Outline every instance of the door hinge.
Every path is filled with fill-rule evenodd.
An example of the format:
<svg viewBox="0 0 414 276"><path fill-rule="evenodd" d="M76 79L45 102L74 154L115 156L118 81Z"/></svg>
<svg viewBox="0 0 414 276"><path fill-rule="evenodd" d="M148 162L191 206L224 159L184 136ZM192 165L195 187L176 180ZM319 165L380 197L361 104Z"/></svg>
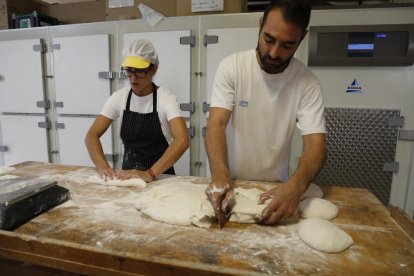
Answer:
<svg viewBox="0 0 414 276"><path fill-rule="evenodd" d="M191 102L189 103L181 103L180 105L180 109L183 111L190 111L191 113L195 112L195 102Z"/></svg>
<svg viewBox="0 0 414 276"><path fill-rule="evenodd" d="M384 163L383 167L383 171L388 172L398 173L399 169L399 163L397 162L393 162L391 163Z"/></svg>
<svg viewBox="0 0 414 276"><path fill-rule="evenodd" d="M49 46L49 50L53 51L54 50L59 50L61 49L61 45L59 44L50 43Z"/></svg>
<svg viewBox="0 0 414 276"><path fill-rule="evenodd" d="M50 129L51 126L50 121L46 120L45 122L38 122L38 127L41 128Z"/></svg>
<svg viewBox="0 0 414 276"><path fill-rule="evenodd" d="M103 72L98 72L98 77L104 79L114 79L116 76L116 72L108 71L101 71Z"/></svg>
<svg viewBox="0 0 414 276"><path fill-rule="evenodd" d="M54 101L53 104L53 105L55 108L60 107L58 108L63 108L64 106L63 102Z"/></svg>
<svg viewBox="0 0 414 276"><path fill-rule="evenodd" d="M46 48L45 44L41 42L40 44L33 45L33 49L35 52L39 52L44 53L46 52Z"/></svg>
<svg viewBox="0 0 414 276"><path fill-rule="evenodd" d="M206 133L206 127L203 127L202 130L202 136L205 137Z"/></svg>
<svg viewBox="0 0 414 276"><path fill-rule="evenodd" d="M62 123L55 122L55 128L58 129L65 129L65 125L66 124Z"/></svg>
<svg viewBox="0 0 414 276"><path fill-rule="evenodd" d="M195 127L194 126L190 126L189 128L188 126L188 133L190 137L194 137L195 135Z"/></svg>
<svg viewBox="0 0 414 276"><path fill-rule="evenodd" d="M182 45L186 45L195 46L196 42L196 39L194 35L192 35L188 36L180 37L180 44Z"/></svg>
<svg viewBox="0 0 414 276"><path fill-rule="evenodd" d="M399 130L399 135L398 139L401 140L410 141L414 141L414 130Z"/></svg>
<svg viewBox="0 0 414 276"><path fill-rule="evenodd" d="M3 145L0 145L0 152L4 152L8 151L8 147Z"/></svg>
<svg viewBox="0 0 414 276"><path fill-rule="evenodd" d="M204 35L203 42L204 46L207 46L209 44L217 44L218 42L218 36L216 35Z"/></svg>
<svg viewBox="0 0 414 276"><path fill-rule="evenodd" d="M116 162L117 158L118 158L118 154L104 154L105 158L107 161Z"/></svg>
<svg viewBox="0 0 414 276"><path fill-rule="evenodd" d="M36 103L38 108L43 108L48 109L50 107L50 103L49 100L44 100L42 101L37 101Z"/></svg>
<svg viewBox="0 0 414 276"><path fill-rule="evenodd" d="M203 102L202 107L203 112L205 113L209 111L210 109L210 104L206 103L208 102Z"/></svg>

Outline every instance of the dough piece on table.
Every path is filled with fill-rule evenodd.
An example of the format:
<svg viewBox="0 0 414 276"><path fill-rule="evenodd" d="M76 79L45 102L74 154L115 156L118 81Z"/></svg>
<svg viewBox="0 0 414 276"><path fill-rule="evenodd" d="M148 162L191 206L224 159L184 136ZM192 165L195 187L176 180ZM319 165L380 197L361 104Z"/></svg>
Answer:
<svg viewBox="0 0 414 276"><path fill-rule="evenodd" d="M235 204L232 210L231 215L229 220L233 222L244 223L255 223L254 219L257 215L261 214L263 210L268 204L264 204L258 205L259 198L263 191L256 188L247 189L241 188L234 188L235 196Z"/></svg>
<svg viewBox="0 0 414 276"><path fill-rule="evenodd" d="M323 192L319 186L313 183L311 183L305 193L302 195L301 200L308 198L315 197L319 198L323 198Z"/></svg>
<svg viewBox="0 0 414 276"><path fill-rule="evenodd" d="M2 175L1 177L0 175L0 180L7 180L12 179L19 178L18 176L14 175Z"/></svg>
<svg viewBox="0 0 414 276"><path fill-rule="evenodd" d="M156 186L151 187L150 189L141 193L135 203L136 208L145 214L158 221L170 224L181 225L195 225L199 227L209 228L216 219L214 211L205 193L207 185L203 184L195 184L175 177L164 180ZM266 204L261 205L257 205L260 194L264 192L255 188L251 189L235 188L235 204L232 210L230 221L241 223L254 223L254 217L261 213Z"/></svg>
<svg viewBox="0 0 414 276"><path fill-rule="evenodd" d="M99 184L115 186L135 187L144 188L148 185L147 184L143 179L139 178L133 178L124 180L114 179L110 179L106 180L102 179L99 175L95 175L88 178L87 181L88 182Z"/></svg>
<svg viewBox="0 0 414 276"><path fill-rule="evenodd" d="M200 227L209 228L214 220L215 214L213 209L205 194L206 185L202 185L194 184L190 182L185 182L174 178L169 180L166 184L155 186L149 190L144 192L140 195L135 203L136 208L145 214L158 221L170 224L179 225L191 225L193 224Z"/></svg>
<svg viewBox="0 0 414 276"><path fill-rule="evenodd" d="M13 167L4 166L0 166L0 175L8 174L10 172L16 169Z"/></svg>
<svg viewBox="0 0 414 276"><path fill-rule="evenodd" d="M302 217L307 218L317 217L322 218L327 220L331 220L335 218L338 214L338 207L329 201L321 198L307 198L299 203L299 210Z"/></svg>
<svg viewBox="0 0 414 276"><path fill-rule="evenodd" d="M353 239L344 231L336 225L329 221L319 218L312 218L303 220L299 223L298 230L299 237L308 245L313 248L319 251L330 253L337 253L343 251L353 244Z"/></svg>

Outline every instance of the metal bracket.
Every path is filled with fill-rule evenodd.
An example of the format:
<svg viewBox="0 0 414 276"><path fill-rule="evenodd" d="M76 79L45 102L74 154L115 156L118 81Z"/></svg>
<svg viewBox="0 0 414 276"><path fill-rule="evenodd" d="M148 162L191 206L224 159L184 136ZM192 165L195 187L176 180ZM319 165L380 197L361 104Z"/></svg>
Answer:
<svg viewBox="0 0 414 276"><path fill-rule="evenodd" d="M45 53L46 51L46 46L42 43L40 44L33 45L33 50L37 52Z"/></svg>
<svg viewBox="0 0 414 276"><path fill-rule="evenodd" d="M202 107L203 112L205 113L209 111L210 109L210 104L206 103L208 102L203 102Z"/></svg>
<svg viewBox="0 0 414 276"><path fill-rule="evenodd" d="M188 129L188 133L190 137L194 137L195 135L195 127L194 126L190 126Z"/></svg>
<svg viewBox="0 0 414 276"><path fill-rule="evenodd" d="M55 128L58 129L65 129L65 125L66 124L62 123L55 122Z"/></svg>
<svg viewBox="0 0 414 276"><path fill-rule="evenodd" d="M60 44L56 44L50 43L49 45L49 49L53 51L54 50L60 50L61 49Z"/></svg>
<svg viewBox="0 0 414 276"><path fill-rule="evenodd" d="M116 154L104 154L105 158L107 161L116 162L118 155Z"/></svg>
<svg viewBox="0 0 414 276"><path fill-rule="evenodd" d="M202 130L202 136L205 137L206 135L206 127L203 127Z"/></svg>
<svg viewBox="0 0 414 276"><path fill-rule="evenodd" d="M414 141L414 130L401 130L399 131L399 135L398 139L401 140L410 141Z"/></svg>
<svg viewBox="0 0 414 276"><path fill-rule="evenodd" d="M402 116L400 117L393 117L388 119L388 125L391 126L399 127L403 127L405 122L405 118Z"/></svg>
<svg viewBox="0 0 414 276"><path fill-rule="evenodd" d="M50 104L49 100L45 100L43 101L37 101L36 103L38 108L43 108L47 109L50 108Z"/></svg>
<svg viewBox="0 0 414 276"><path fill-rule="evenodd" d="M192 35L188 36L180 37L180 44L182 45L186 45L195 46L196 42L196 39L194 35Z"/></svg>
<svg viewBox="0 0 414 276"><path fill-rule="evenodd" d="M99 78L106 79L114 79L116 76L116 72L108 71L101 71L103 72L98 72L98 74Z"/></svg>
<svg viewBox="0 0 414 276"><path fill-rule="evenodd" d="M38 127L41 128L50 129L51 126L50 121L46 121L44 122L38 122Z"/></svg>
<svg viewBox="0 0 414 276"><path fill-rule="evenodd" d="M184 103L180 104L180 109L183 111L190 111L191 113L195 112L195 102L191 102L189 103Z"/></svg>
<svg viewBox="0 0 414 276"><path fill-rule="evenodd" d="M127 77L126 76L121 73L123 72L118 72L118 79L127 79Z"/></svg>
<svg viewBox="0 0 414 276"><path fill-rule="evenodd" d="M383 167L383 171L388 172L398 173L399 169L399 163L397 162L393 162L395 163L384 163Z"/></svg>
<svg viewBox="0 0 414 276"><path fill-rule="evenodd" d="M53 104L53 105L55 108L60 107L58 108L63 108L64 106L63 102L54 101Z"/></svg>
<svg viewBox="0 0 414 276"><path fill-rule="evenodd" d="M213 35L209 36L210 35L204 35L203 42L204 46L207 46L209 44L217 44L218 42L218 37L217 35Z"/></svg>
<svg viewBox="0 0 414 276"><path fill-rule="evenodd" d="M3 145L0 145L0 152L4 152L8 151L8 147Z"/></svg>

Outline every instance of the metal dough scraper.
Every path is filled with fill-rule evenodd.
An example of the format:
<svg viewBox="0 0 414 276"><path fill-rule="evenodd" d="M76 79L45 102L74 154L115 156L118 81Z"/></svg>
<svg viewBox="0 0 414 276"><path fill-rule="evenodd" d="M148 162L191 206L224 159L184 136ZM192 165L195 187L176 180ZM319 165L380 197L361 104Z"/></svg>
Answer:
<svg viewBox="0 0 414 276"><path fill-rule="evenodd" d="M15 179L0 180L0 229L11 230L16 228L22 224L28 221L37 215L51 208L64 202L71 197L68 189L58 186L56 181L41 179L35 179L13 178Z"/></svg>

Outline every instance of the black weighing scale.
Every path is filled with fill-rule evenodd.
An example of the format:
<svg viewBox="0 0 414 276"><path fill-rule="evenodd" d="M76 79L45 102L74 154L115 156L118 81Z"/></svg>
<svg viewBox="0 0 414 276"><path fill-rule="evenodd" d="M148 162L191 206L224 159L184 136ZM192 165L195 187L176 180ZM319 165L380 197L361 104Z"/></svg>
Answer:
<svg viewBox="0 0 414 276"><path fill-rule="evenodd" d="M58 186L56 181L43 179L35 179L13 178L14 179L0 180L0 229L9 230L15 229L22 224L28 221L37 215L49 209L66 201L71 197L68 189Z"/></svg>

